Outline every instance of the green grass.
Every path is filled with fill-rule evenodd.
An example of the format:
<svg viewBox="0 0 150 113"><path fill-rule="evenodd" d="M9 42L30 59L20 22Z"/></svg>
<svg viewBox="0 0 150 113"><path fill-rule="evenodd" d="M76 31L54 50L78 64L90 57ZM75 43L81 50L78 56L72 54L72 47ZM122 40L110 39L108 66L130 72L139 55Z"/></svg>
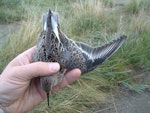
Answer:
<svg viewBox="0 0 150 113"><path fill-rule="evenodd" d="M126 4L125 8L128 13L133 14L137 14L142 10L143 10L149 13L150 9L150 1L148 0L132 0L127 4Z"/></svg>
<svg viewBox="0 0 150 113"><path fill-rule="evenodd" d="M11 23L12 22L21 20L23 18L24 8L22 6L22 2L19 0L1 0L0 3L0 22L3 23Z"/></svg>
<svg viewBox="0 0 150 113"><path fill-rule="evenodd" d="M11 37L1 49L0 47L0 73L8 63L10 61L16 56L20 53L37 43L38 37L42 28L41 16L43 12L45 12L50 8L60 13L60 22L61 28L64 33L71 38L75 40L82 41L95 46L103 44L123 34L127 35L128 37L127 41L124 44L113 56L100 66L93 71L83 76L77 81L68 87L64 89L59 91L55 94L50 97L51 103L50 108L47 108L47 104L46 101L31 111L31 113L44 112L50 112L54 113L60 111L62 113L79 112L91 112L95 109L103 107L101 103L107 98L104 90L112 88L119 85L117 84L122 84L126 86L132 90L139 91L143 90L146 86L137 85L134 80L140 76L144 76L144 73L150 69L150 35L149 28L150 30L149 5L149 0L141 1L143 0L134 0L125 5L122 10L117 10L107 11L103 10L108 7L116 7L117 5L110 1L87 0L67 0L63 1L61 0L57 1L49 0L40 0L36 1L32 0L22 0L24 1L11 0L17 3L16 7L12 5L14 12L18 12L18 8L21 8L20 13L11 13L13 18L9 18L9 21L12 22L16 20L21 20L21 28L17 34L12 34ZM1 21L8 21L5 17L10 17L8 11L0 10L2 14L6 14L6 16L0 15ZM9 1L1 2L1 6L9 7Z"/></svg>

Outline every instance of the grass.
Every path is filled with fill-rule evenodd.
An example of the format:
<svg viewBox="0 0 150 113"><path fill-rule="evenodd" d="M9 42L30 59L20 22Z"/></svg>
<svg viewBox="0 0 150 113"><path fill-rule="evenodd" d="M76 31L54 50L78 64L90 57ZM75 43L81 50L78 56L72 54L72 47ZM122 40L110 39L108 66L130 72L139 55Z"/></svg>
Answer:
<svg viewBox="0 0 150 113"><path fill-rule="evenodd" d="M132 0L127 4L126 4L125 8L127 12L132 14L136 14L140 13L141 10L145 10L144 11L149 13L150 9L150 1L148 0Z"/></svg>
<svg viewBox="0 0 150 113"><path fill-rule="evenodd" d="M124 44L113 56L95 70L83 76L77 81L71 85L64 89L59 91L55 94L50 97L51 103L50 108L47 108L47 104L48 103L44 102L35 109L30 112L32 113L43 112L47 112L51 111L53 113L60 111L63 113L77 112L92 112L97 109L102 107L102 103L107 97L104 90L109 89L122 84L133 90L138 91L144 90L143 89L148 86L139 86L134 82L136 78L143 76L146 71L149 71L150 67L150 44L149 46L150 39L150 35L149 28L150 30L149 5L149 0L134 0L123 6L124 8L120 10L105 11L104 9L108 7L112 8L117 6L117 4L110 1L89 0L64 0L66 1L40 0L36 1L32 0L25 0L21 1L13 0L12 1L17 4L15 8L14 5L9 6L9 1L0 1L2 7L11 7L16 13L20 7L21 8L19 12L10 16L6 10L0 10L2 14L7 14L4 16L0 15L0 20L3 21L8 22L8 20L11 22L18 20L20 20L22 24L20 29L17 34L12 34L8 42L6 42L0 50L0 73L2 71L9 61L10 61L16 56L23 51L36 44L40 32L42 28L41 16L43 12L45 12L50 8L59 12L61 20L60 22L61 28L68 36L75 40L82 41L95 46L103 44L125 33L128 37L127 41ZM6 16L10 18L6 20ZM21 12L21 16L19 15Z"/></svg>
<svg viewBox="0 0 150 113"><path fill-rule="evenodd" d="M24 8L22 8L22 2L19 0L12 0L14 1L10 0L1 0L0 3L0 22L2 23L6 22L4 23L8 22L6 23L12 23L10 22L21 20L23 18Z"/></svg>

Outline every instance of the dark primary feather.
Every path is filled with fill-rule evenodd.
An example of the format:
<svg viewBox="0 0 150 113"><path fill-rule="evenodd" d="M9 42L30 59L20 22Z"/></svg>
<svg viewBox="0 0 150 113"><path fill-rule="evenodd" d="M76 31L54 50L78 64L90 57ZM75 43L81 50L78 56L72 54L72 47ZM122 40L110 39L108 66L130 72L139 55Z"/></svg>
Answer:
<svg viewBox="0 0 150 113"><path fill-rule="evenodd" d="M86 58L87 64L86 63L87 67L87 72L88 72L94 69L99 65L102 63L117 51L121 46L127 37L127 36L124 35L119 38L115 40L114 40L111 42L102 46L93 48L93 47L88 46L87 44L76 42L76 43L83 53Z"/></svg>

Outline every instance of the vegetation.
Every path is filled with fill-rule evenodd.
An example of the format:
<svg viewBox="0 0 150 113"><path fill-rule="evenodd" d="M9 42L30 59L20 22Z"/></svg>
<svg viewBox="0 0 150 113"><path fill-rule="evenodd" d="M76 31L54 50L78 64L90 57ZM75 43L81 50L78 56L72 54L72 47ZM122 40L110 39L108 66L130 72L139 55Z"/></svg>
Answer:
<svg viewBox="0 0 150 113"><path fill-rule="evenodd" d="M110 89L121 84L131 89L139 92L147 86L137 85L134 81L138 78L144 75L145 72L149 71L150 67L150 31L149 33L150 25L150 15L149 11L150 5L150 0L134 0L122 6L121 10L113 10L110 8L115 8L120 5L109 0L69 0L36 0L38 1L30 0L0 0L0 20L4 22L12 22L18 20L21 22L21 27L20 31L16 34L12 34L10 40L0 48L0 73L4 69L8 62L12 60L16 56L23 51L27 49L36 44L40 32L42 28L41 16L43 12L45 12L50 8L60 13L60 23L62 31L69 37L75 40L81 41L85 42L94 46L101 45L123 34L127 35L128 37L127 41L124 44L113 56L95 70L83 76L77 81L75 83L64 89L59 91L55 94L50 97L51 103L50 109L47 107L47 103L45 101L30 113L44 112L48 112L49 111L54 112L61 111L62 113L79 112L92 112L98 108L100 108L103 106L102 102L105 101L106 96L105 93L105 89L111 90Z"/></svg>
<svg viewBox="0 0 150 113"><path fill-rule="evenodd" d="M8 0L1 0L0 3L0 21L1 23L6 22L10 23L11 22L16 21L21 19L23 15L22 13L24 13L24 8L21 7L21 1L19 0L12 0L14 1Z"/></svg>
<svg viewBox="0 0 150 113"><path fill-rule="evenodd" d="M137 14L142 10L148 12L150 11L150 2L147 0L133 0L129 2L130 3L125 6L127 12L133 14Z"/></svg>

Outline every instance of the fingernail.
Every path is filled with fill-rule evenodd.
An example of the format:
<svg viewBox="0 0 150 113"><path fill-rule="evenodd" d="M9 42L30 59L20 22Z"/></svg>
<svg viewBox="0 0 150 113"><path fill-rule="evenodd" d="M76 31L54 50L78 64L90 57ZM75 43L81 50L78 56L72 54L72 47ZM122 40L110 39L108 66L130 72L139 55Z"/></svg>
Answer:
<svg viewBox="0 0 150 113"><path fill-rule="evenodd" d="M56 72L59 71L60 67L61 66L57 63L50 63L49 66L50 71Z"/></svg>

